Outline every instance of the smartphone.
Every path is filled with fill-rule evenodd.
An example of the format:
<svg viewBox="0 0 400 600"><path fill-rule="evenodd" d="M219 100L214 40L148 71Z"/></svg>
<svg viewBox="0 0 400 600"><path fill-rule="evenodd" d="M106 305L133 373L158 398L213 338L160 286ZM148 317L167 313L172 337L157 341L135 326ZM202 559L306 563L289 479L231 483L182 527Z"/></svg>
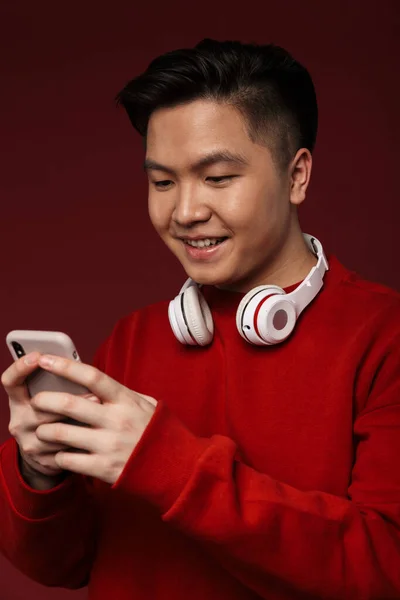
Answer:
<svg viewBox="0 0 400 600"><path fill-rule="evenodd" d="M71 337L62 332L52 331L18 330L13 330L6 337L6 342L12 357L16 360L27 354L34 351L38 351L42 354L50 354L78 361L81 361ZM26 383L30 397L34 396L41 391L63 392L75 395L81 395L91 393L86 387L39 368L26 378Z"/></svg>

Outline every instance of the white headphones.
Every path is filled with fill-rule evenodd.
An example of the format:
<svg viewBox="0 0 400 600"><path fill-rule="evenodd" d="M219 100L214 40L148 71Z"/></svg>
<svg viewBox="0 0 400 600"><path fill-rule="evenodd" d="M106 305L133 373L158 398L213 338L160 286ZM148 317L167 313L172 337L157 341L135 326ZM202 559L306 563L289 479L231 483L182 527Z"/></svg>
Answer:
<svg viewBox="0 0 400 600"><path fill-rule="evenodd" d="M318 257L318 261L304 280L294 291L287 293L280 287L273 285L261 285L249 291L243 298L238 307L236 315L236 325L239 333L249 343L257 345L273 345L283 341L288 338L294 329L298 317L317 295L323 285L323 277L329 266L321 244L314 236L303 234L306 242L311 251ZM213 340L214 326L210 309L200 290L201 285L189 278L183 286L179 294L169 304L168 314L171 327L177 340L183 344L206 346Z"/></svg>

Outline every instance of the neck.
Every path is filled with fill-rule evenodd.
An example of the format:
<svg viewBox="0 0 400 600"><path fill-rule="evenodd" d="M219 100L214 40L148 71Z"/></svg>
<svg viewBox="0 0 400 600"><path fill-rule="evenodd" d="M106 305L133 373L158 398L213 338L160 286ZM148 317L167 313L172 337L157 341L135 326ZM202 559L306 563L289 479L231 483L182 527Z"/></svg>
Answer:
<svg viewBox="0 0 400 600"><path fill-rule="evenodd" d="M302 232L300 231L298 236L285 246L282 253L278 256L276 261L265 275L262 282L257 285L267 285L272 284L280 287L285 288L304 280L310 271L317 263L318 259L314 253L310 251L304 239Z"/></svg>
<svg viewBox="0 0 400 600"><path fill-rule="evenodd" d="M317 264L318 260L314 253L310 251L299 227L298 231L287 238L283 244L274 254L266 268L257 276L249 276L248 280L229 286L215 286L221 289L245 293L257 286L262 285L276 285L282 288L285 288L303 281L312 268Z"/></svg>

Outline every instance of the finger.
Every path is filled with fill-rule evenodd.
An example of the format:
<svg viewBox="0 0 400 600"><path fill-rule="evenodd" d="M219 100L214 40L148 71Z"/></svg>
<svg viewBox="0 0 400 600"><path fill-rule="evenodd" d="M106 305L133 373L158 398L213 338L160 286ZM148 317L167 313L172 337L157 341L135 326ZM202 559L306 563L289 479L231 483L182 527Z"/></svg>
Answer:
<svg viewBox="0 0 400 600"><path fill-rule="evenodd" d="M39 409L35 407L30 399L30 405L32 409L34 416L34 423L30 426L28 426L27 431L36 431L37 426L44 423L49 423L56 422L61 420L65 422L70 422L74 424L81 424L80 422L74 419L53 413L46 412ZM83 394L82 397L94 402L101 405L100 399L96 396L92 394Z"/></svg>
<svg viewBox="0 0 400 600"><path fill-rule="evenodd" d="M97 402L78 396L57 392L39 392L31 401L33 408L52 413L73 419L94 427L101 427L104 422L104 406Z"/></svg>
<svg viewBox="0 0 400 600"><path fill-rule="evenodd" d="M20 450L22 455L30 460L36 461L39 456L48 454L53 453L54 455L61 450L65 450L69 448L64 444L48 442L42 441L37 438L36 434L32 434L26 439L21 443Z"/></svg>
<svg viewBox="0 0 400 600"><path fill-rule="evenodd" d="M34 421L31 425L27 427L27 431L36 431L36 428L41 424L46 423L50 423L60 421L69 422L81 425L80 421L54 413L43 411L35 407L30 399L30 405L32 409L34 417ZM85 394L81 396L88 400L96 403L101 404L100 399L96 396L92 394Z"/></svg>
<svg viewBox="0 0 400 600"><path fill-rule="evenodd" d="M17 360L4 371L1 377L1 382L9 397L12 391L13 400L25 400L29 399L29 395L26 389L25 384L26 378L38 368L40 354L37 352L33 352Z"/></svg>
<svg viewBox="0 0 400 600"><path fill-rule="evenodd" d="M27 428L28 431L32 430L35 431L38 426L45 423L53 423L65 418L63 415L57 415L57 414L39 410L33 406L31 406L33 414L33 420L31 424Z"/></svg>
<svg viewBox="0 0 400 600"><path fill-rule="evenodd" d="M89 393L88 394L84 394L80 396L86 399L97 403L101 403L100 397L99 399L95 394Z"/></svg>
<svg viewBox="0 0 400 600"><path fill-rule="evenodd" d="M47 454L40 455L39 459L34 462L39 465L47 471L45 474L58 474L62 468L56 463L56 459L57 453L51 453Z"/></svg>
<svg viewBox="0 0 400 600"><path fill-rule="evenodd" d="M50 476L54 476L60 474L62 470L55 461L57 454L53 454L46 457L41 457L39 461L32 458L29 458L27 463L31 468L40 473Z"/></svg>
<svg viewBox="0 0 400 600"><path fill-rule="evenodd" d="M89 454L72 453L64 452L60 452L55 455L55 463L62 469L70 471L78 474L87 475L85 476L100 478L101 473L101 466L99 463L99 457L95 455Z"/></svg>
<svg viewBox="0 0 400 600"><path fill-rule="evenodd" d="M154 406L157 406L158 403L157 402L153 397L137 392L135 393L149 403Z"/></svg>
<svg viewBox="0 0 400 600"><path fill-rule="evenodd" d="M39 365L44 369L72 381L80 384L86 387L101 399L110 402L118 402L118 401L126 387L120 384L96 368L81 362L51 355L42 355L39 361Z"/></svg>
<svg viewBox="0 0 400 600"><path fill-rule="evenodd" d="M36 454L39 456L50 454L50 453L55 454L59 451L69 449L67 448L69 447L64 444L48 442L40 441L39 444L38 449Z"/></svg>
<svg viewBox="0 0 400 600"><path fill-rule="evenodd" d="M36 431L36 435L39 440L49 442L64 444L68 446L82 450L86 450L90 452L99 452L102 448L102 443L101 441L103 432L85 427L80 427L57 422L52 424L44 424L38 427Z"/></svg>

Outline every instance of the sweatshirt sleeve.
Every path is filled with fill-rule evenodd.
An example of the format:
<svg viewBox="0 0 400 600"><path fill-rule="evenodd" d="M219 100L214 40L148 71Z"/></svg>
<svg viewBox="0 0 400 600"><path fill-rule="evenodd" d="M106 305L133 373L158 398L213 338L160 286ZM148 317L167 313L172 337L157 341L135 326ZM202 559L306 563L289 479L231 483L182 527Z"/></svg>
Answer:
<svg viewBox="0 0 400 600"><path fill-rule="evenodd" d="M47 491L38 491L26 484L20 473L18 462L18 446L14 439L10 438L0 448L0 551L16 568L33 580L44 585L75 589L87 585L94 556L96 541L96 511L93 489L93 480L77 474L70 474L57 486ZM93 363L101 369L105 348L105 342L95 355Z"/></svg>
<svg viewBox="0 0 400 600"><path fill-rule="evenodd" d="M366 406L359 413L354 424L354 435L357 442L357 452L347 497L340 497L319 491L302 491L257 471L240 461L236 444L227 437L216 435L208 439L195 436L160 401L149 425L120 477L114 485L143 498L157 507L163 518L200 543L235 577L262 598L270 598L273 591L286 598L295 597L338 600L376 600L400 598L400 340L397 339L392 351L386 355L374 379Z"/></svg>

